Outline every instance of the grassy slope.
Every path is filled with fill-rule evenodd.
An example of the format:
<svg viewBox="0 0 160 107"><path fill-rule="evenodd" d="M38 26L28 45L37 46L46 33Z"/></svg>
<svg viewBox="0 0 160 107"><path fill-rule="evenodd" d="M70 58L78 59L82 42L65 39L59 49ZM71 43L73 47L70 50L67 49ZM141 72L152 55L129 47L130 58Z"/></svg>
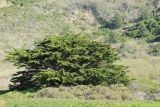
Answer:
<svg viewBox="0 0 160 107"><path fill-rule="evenodd" d="M120 48L120 53L124 56L119 62L118 60L118 64L122 64L128 66L129 71L130 78L131 76L134 80L135 79L132 84L131 82L130 88L133 90L137 90L147 92L147 91L158 92L160 91L160 89L159 85L160 81L159 76L160 78L160 71L159 73L160 67L160 56L152 56L148 54L150 49L150 45L152 45L153 44L149 44L141 40L136 40L138 41L132 40L122 44L124 46L121 50Z"/></svg>
<svg viewBox="0 0 160 107"><path fill-rule="evenodd" d="M93 0L87 1L83 0L79 0L75 2L75 0L44 0L46 1L40 0L36 0L32 3L29 2L34 0L8 0L11 1L18 1L15 3L16 4L9 7L5 7L0 9L0 23L1 21L0 30L0 49L4 49L14 47L18 47L25 46L29 47L32 46L32 41L36 38L41 38L45 36L46 34L59 33L65 33L69 31L72 31L76 33L87 32L91 32L91 30L95 29L99 26L100 20L101 19L107 19L111 18L114 14L119 13L125 16L125 17L127 21L135 20L138 16L140 12L140 7L145 7L145 2L148 0L143 0L139 1L135 0L128 1L126 2L122 0L117 0L116 2L103 0L101 1ZM124 4L129 8L124 10L124 9ZM19 4L23 4L23 6L19 6Z"/></svg>

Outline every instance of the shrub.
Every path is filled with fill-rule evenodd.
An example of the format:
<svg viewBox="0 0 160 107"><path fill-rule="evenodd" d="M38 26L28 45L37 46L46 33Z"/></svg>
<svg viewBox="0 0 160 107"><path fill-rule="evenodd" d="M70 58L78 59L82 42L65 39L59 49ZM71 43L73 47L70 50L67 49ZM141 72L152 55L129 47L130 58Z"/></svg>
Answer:
<svg viewBox="0 0 160 107"><path fill-rule="evenodd" d="M154 19L147 19L139 22L135 25L134 25L128 29L126 31L124 34L126 36L132 37L135 38L149 38L155 36L157 36L159 32L160 25L158 21Z"/></svg>
<svg viewBox="0 0 160 107"><path fill-rule="evenodd" d="M110 45L107 45L99 42L91 41L85 36L75 35L70 34L65 36L51 36L47 37L42 41L36 43L34 49L17 49L13 52L9 53L7 60L14 62L14 64L20 67L25 67L24 71L17 72L12 78L13 85L9 88L14 89L39 88L52 86L55 87L63 85L65 86L80 85L106 85L117 84L121 83L127 85L129 79L125 72L127 72L126 67L113 64L118 58L116 52L112 49Z"/></svg>
<svg viewBox="0 0 160 107"><path fill-rule="evenodd" d="M116 14L111 20L106 22L105 27L106 28L115 29L119 28L124 24L124 20L123 17L118 14Z"/></svg>
<svg viewBox="0 0 160 107"><path fill-rule="evenodd" d="M137 38L147 37L145 36L149 35L149 33L147 29L145 24L143 23L145 22L141 22L133 26L125 32L125 36L126 35L130 37Z"/></svg>
<svg viewBox="0 0 160 107"><path fill-rule="evenodd" d="M156 37L149 41L152 42L160 42L160 36L158 36Z"/></svg>
<svg viewBox="0 0 160 107"><path fill-rule="evenodd" d="M111 31L113 30L102 28L104 29L100 29L97 31L93 32L93 35L96 36L102 36L105 38L103 39L105 43L120 43L126 41L126 38L122 36L118 33Z"/></svg>
<svg viewBox="0 0 160 107"><path fill-rule="evenodd" d="M160 43L156 45L151 49L150 54L157 56L160 55Z"/></svg>
<svg viewBox="0 0 160 107"><path fill-rule="evenodd" d="M43 98L73 98L74 96L70 93L65 90L61 91L59 91L59 88L47 88L43 89L31 95L34 97ZM30 99L30 96L29 97Z"/></svg>
<svg viewBox="0 0 160 107"><path fill-rule="evenodd" d="M103 99L105 99L105 96L102 94L92 94L94 95L90 95L89 98L89 99L93 100L97 100L98 98L98 100Z"/></svg>
<svg viewBox="0 0 160 107"><path fill-rule="evenodd" d="M136 99L136 96L134 96L133 92L123 85L115 85L107 87L105 86L89 86L79 85L81 86L66 87L62 86L61 88L64 88L65 90L60 91L60 87L58 88L50 87L39 90L36 92L29 95L27 92L27 97L30 98L66 98L83 99L96 100L100 99L117 100L127 100ZM85 90L84 88L85 86Z"/></svg>
<svg viewBox="0 0 160 107"><path fill-rule="evenodd" d="M30 3L33 3L38 0L6 0L12 3L14 5L18 5L22 6Z"/></svg>

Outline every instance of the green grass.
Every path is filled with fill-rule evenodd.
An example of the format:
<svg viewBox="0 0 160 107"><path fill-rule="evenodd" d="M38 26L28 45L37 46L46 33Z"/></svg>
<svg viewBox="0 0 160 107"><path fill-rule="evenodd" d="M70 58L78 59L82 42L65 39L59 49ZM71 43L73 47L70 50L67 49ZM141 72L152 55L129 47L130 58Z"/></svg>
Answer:
<svg viewBox="0 0 160 107"><path fill-rule="evenodd" d="M129 100L105 100L87 100L75 98L56 98L38 97L34 98L30 97L29 99L29 93L25 93L25 94L18 92L14 92L0 91L0 107L159 107L160 103L160 101L147 101Z"/></svg>
<svg viewBox="0 0 160 107"><path fill-rule="evenodd" d="M15 13L19 12L20 8L11 6L9 7L4 7L0 9L0 13L11 14L17 14Z"/></svg>
<svg viewBox="0 0 160 107"><path fill-rule="evenodd" d="M1 107L158 107L160 104L160 102L152 101L131 101L133 102L129 101L112 101L100 100L102 101L98 100L73 100L67 99L69 100L61 99L43 99L45 98L41 99L42 98L36 99L32 99L32 98L30 99L4 99L0 100Z"/></svg>

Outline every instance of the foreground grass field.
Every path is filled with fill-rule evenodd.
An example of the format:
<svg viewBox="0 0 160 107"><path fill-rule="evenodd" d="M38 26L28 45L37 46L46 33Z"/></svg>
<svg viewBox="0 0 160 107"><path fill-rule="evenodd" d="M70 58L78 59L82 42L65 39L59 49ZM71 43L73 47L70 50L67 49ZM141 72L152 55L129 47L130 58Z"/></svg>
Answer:
<svg viewBox="0 0 160 107"><path fill-rule="evenodd" d="M0 107L159 107L160 103L160 102L153 101L155 102L149 101L123 101L125 102L121 101L109 101L103 100L99 101L97 100L93 101L89 100L71 100L55 99L34 99L30 98L32 99L1 99L0 102Z"/></svg>
<svg viewBox="0 0 160 107"><path fill-rule="evenodd" d="M107 99L95 100L89 100L74 98L64 98L56 97L58 98L40 97L34 97L31 93L9 92L1 90L0 93L0 107L159 107L160 103L160 100L151 101L143 100L145 101L135 100L111 100Z"/></svg>

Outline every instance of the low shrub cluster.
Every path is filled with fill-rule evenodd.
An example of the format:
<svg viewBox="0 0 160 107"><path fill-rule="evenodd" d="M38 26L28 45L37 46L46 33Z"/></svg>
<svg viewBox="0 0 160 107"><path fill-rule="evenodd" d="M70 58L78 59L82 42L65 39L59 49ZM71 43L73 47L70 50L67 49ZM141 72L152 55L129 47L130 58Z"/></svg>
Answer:
<svg viewBox="0 0 160 107"><path fill-rule="evenodd" d="M160 55L160 43L157 44L151 48L150 53L151 55L158 56Z"/></svg>
<svg viewBox="0 0 160 107"><path fill-rule="evenodd" d="M37 92L32 94L28 94L28 97L31 98L68 98L73 99L71 98L77 99L81 99L96 100L101 99L118 100L129 100L136 99L136 98L128 88L123 85L113 85L109 87L101 86L88 86L81 85L77 86L71 87L66 87L62 86L58 88L45 88Z"/></svg>
<svg viewBox="0 0 160 107"><path fill-rule="evenodd" d="M18 5L22 6L30 3L33 3L38 0L6 0L12 3L14 5Z"/></svg>
<svg viewBox="0 0 160 107"><path fill-rule="evenodd" d="M117 29L121 27L124 23L124 19L121 15L117 14L111 19L112 20L106 21L106 23L104 27L106 28L113 29Z"/></svg>
<svg viewBox="0 0 160 107"><path fill-rule="evenodd" d="M127 38L120 35L120 33L112 31L112 30L104 28L98 30L94 32L93 31L93 35L97 37L98 35L99 37L102 36L103 38L103 42L108 43L119 43L123 42L127 40Z"/></svg>
<svg viewBox="0 0 160 107"><path fill-rule="evenodd" d="M160 31L160 21L157 19L149 18L151 19L147 19L139 22L135 25L134 25L126 30L124 34L126 36L128 36L134 38L147 38L149 39L154 38L160 34L159 29Z"/></svg>

